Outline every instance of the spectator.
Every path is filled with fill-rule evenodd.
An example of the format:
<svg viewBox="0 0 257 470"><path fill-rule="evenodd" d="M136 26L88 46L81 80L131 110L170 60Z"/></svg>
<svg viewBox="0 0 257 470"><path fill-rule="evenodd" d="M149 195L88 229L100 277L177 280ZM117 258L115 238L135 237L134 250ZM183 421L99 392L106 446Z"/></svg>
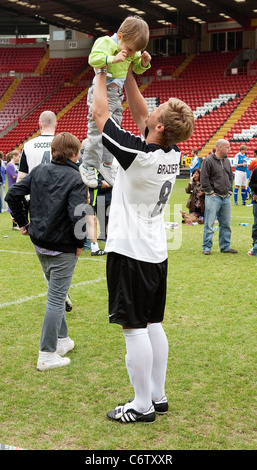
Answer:
<svg viewBox="0 0 257 470"><path fill-rule="evenodd" d="M97 191L89 187L88 202L90 210L87 219L87 229L88 239L90 240L90 244L91 256L102 256L107 254L105 251L100 249L98 244L97 235L97 223L96 210L95 206L96 202L95 200ZM104 180L104 184L106 184L107 186L107 184ZM102 184L99 181L99 185Z"/></svg>
<svg viewBox="0 0 257 470"><path fill-rule="evenodd" d="M5 207L5 199L4 201L5 195L5 168L3 160L4 156L3 152L0 152L0 215L3 209L4 211Z"/></svg>
<svg viewBox="0 0 257 470"><path fill-rule="evenodd" d="M70 286L75 266L84 244L83 233L76 233L76 224L82 220L81 215L76 215L75 209L80 205L85 205L87 189L81 179L77 162L81 145L78 139L69 133L63 132L54 138L51 145L52 159L50 163L38 165L25 177L18 183L13 184L9 190L6 199L14 217L21 229L23 235L29 234L34 245L45 276L48 282L47 302L41 335L40 346L37 368L43 370L64 366L70 363L70 359L61 357L74 348L74 341L69 338L65 314L65 299ZM28 221L27 212L24 208L23 199L25 195L30 195L30 222Z"/></svg>
<svg viewBox="0 0 257 470"><path fill-rule="evenodd" d="M187 208L189 209L189 213L193 213L198 217L199 221L203 222L204 218L205 198L205 194L202 189L200 181L200 177L201 169L194 169L191 177L187 187L185 190L190 196L187 202Z"/></svg>
<svg viewBox="0 0 257 470"><path fill-rule="evenodd" d="M248 253L249 256L257 256L257 168L255 168L252 173L251 178L249 184L252 194L253 206L253 210L254 222L252 228L252 243L253 247L252 248Z"/></svg>
<svg viewBox="0 0 257 470"><path fill-rule="evenodd" d="M234 203L237 207L238 205L238 196L239 188L241 185L241 190L242 204L246 206L246 202L247 192L246 193L247 185L247 160L246 156L247 146L243 144L241 145L240 146L239 151L236 155L234 159L235 173L235 178L234 199Z"/></svg>
<svg viewBox="0 0 257 470"><path fill-rule="evenodd" d="M250 162L248 165L248 173L251 173L248 175L247 173L247 177L250 179L254 169L257 168L257 149L255 149L254 152L254 157ZM251 191L249 185L248 183L247 192L249 195L250 198L251 196ZM253 206L253 198L251 198L251 203L246 206L251 207Z"/></svg>
<svg viewBox="0 0 257 470"><path fill-rule="evenodd" d="M20 153L17 149L13 151L9 152L6 156L7 159L6 172L8 184L8 189L16 182L18 170L17 165L19 163L20 159ZM12 229L15 230L20 230L17 224L13 219L12 221ZM11 213L10 209L8 207L8 212Z"/></svg>
<svg viewBox="0 0 257 470"><path fill-rule="evenodd" d="M21 155L18 175L17 182L27 175L34 167L42 163L49 163L51 159L51 143L54 137L56 128L57 122L55 114L51 111L46 110L40 114L39 121L40 135L34 138L27 141L24 145Z"/></svg>
<svg viewBox="0 0 257 470"><path fill-rule="evenodd" d="M184 153L182 157L181 155L181 166L185 166L186 162L186 160L188 157L187 153Z"/></svg>
<svg viewBox="0 0 257 470"><path fill-rule="evenodd" d="M257 149L255 149L254 152L254 157L250 164L249 163L248 168L251 172L251 175L253 171L256 167L257 169Z"/></svg>
<svg viewBox="0 0 257 470"><path fill-rule="evenodd" d="M84 246L84 250L91 250L91 256L102 256L107 254L105 251L100 249L98 244L97 231L97 219L96 215L97 213L97 209L98 191L106 189L111 189L110 185L103 180L102 175L99 174L97 177L98 179L98 185L99 189L88 188L88 200L87 198L88 206L87 229L87 237ZM98 173L96 169L96 173ZM101 209L100 214L101 216Z"/></svg>
<svg viewBox="0 0 257 470"><path fill-rule="evenodd" d="M18 182L30 172L33 168L39 164L43 163L45 164L50 162L51 158L51 143L54 137L56 129L57 123L56 115L50 110L46 110L41 113L39 117L39 121L40 135L34 138L29 140L25 143L22 151L21 156L18 175L17 182ZM68 312L72 310L72 303L70 298L67 293L66 304L66 311Z"/></svg>
<svg viewBox="0 0 257 470"><path fill-rule="evenodd" d="M196 169L200 168L200 160L198 156L198 151L195 149L194 148L191 152L192 160L190 166L189 164L190 172L190 178L192 175L192 173L194 169Z"/></svg>
<svg viewBox="0 0 257 470"><path fill-rule="evenodd" d="M231 235L231 203L230 199L233 189L233 175L231 165L227 157L230 150L230 145L228 141L224 139L219 139L216 145L216 153L209 156L203 160L200 179L205 196L205 203L203 243L203 254L210 255L213 242L213 235L214 233L213 226L217 217L219 224L219 243L220 251L224 253L236 253L238 252L230 247Z"/></svg>
<svg viewBox="0 0 257 470"><path fill-rule="evenodd" d="M102 175L99 172L97 176L99 184L99 188L94 190L90 187L90 193L91 203L98 220L99 221L100 233L97 238L97 239L105 242L107 237L107 231L109 215L112 193L112 187L104 180Z"/></svg>

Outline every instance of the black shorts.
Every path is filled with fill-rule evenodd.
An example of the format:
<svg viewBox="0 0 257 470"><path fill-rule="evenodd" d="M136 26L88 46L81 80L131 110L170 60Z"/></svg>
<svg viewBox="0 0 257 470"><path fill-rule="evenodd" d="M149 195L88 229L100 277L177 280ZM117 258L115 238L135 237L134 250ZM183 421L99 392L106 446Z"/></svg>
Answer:
<svg viewBox="0 0 257 470"><path fill-rule="evenodd" d="M165 307L166 297L167 263L167 258L164 262L158 263L151 263L140 261L112 252L107 255L107 282L109 294L109 322L114 323L133 328L146 328L147 323L158 323L163 320Z"/></svg>

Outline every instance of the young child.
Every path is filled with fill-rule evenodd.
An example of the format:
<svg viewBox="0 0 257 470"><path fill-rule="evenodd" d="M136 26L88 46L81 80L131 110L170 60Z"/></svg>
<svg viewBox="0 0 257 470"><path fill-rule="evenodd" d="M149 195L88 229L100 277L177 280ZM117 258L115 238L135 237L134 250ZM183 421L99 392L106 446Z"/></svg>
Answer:
<svg viewBox="0 0 257 470"><path fill-rule="evenodd" d="M23 235L29 234L34 245L46 279L48 283L48 288L45 315L42 328L38 361L37 367L40 371L64 366L70 363L70 358L61 357L74 348L74 341L69 338L65 314L65 300L70 285L77 260L83 249L85 236L82 230L83 215L82 208L86 201L87 189L81 179L77 162L81 145L78 139L71 134L64 132L54 138L51 145L52 159L49 164L41 164L32 169L30 173L19 182L12 185L6 196L13 218L18 224ZM27 211L23 204L24 195L30 195L30 223L28 219Z"/></svg>
<svg viewBox="0 0 257 470"><path fill-rule="evenodd" d="M132 62L133 71L137 74L143 74L150 66L151 57L145 50L149 41L149 29L147 24L144 20L137 16L131 16L126 18L119 28L118 32L111 37L107 36L102 37L96 40L89 56L89 64L96 69L104 69L107 73L107 84L109 108L110 113L115 121L120 124L122 120L122 115L123 87L129 66ZM113 186L115 179L112 164L113 160L113 156L102 144L102 137L92 117L92 101L95 78L93 84L89 89L87 101L88 107L88 126L87 141L83 156L83 162L80 166L80 171L82 179L87 186L92 188L96 188L98 184L95 174L95 169L99 170L106 182ZM144 51L141 55L140 51Z"/></svg>

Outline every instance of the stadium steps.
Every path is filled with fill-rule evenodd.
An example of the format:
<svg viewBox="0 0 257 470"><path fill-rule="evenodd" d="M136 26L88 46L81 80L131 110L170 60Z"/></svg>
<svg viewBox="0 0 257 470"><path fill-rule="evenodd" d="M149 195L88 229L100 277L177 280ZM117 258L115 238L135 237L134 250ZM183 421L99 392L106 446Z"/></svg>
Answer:
<svg viewBox="0 0 257 470"><path fill-rule="evenodd" d="M68 105L66 105L57 115L57 120L64 116L70 109L74 106L82 99L86 96L88 92L88 88L87 88L77 95Z"/></svg>
<svg viewBox="0 0 257 470"><path fill-rule="evenodd" d="M199 157L203 157L211 153L218 139L225 138L226 135L245 112L251 104L256 98L257 92L257 82L255 84L243 99L235 110L226 121L211 138L203 147L198 153Z"/></svg>
<svg viewBox="0 0 257 470"><path fill-rule="evenodd" d="M38 73L42 75L44 72L44 70L49 60L50 56L49 48L48 47L43 57L38 65L35 70L34 73Z"/></svg>
<svg viewBox="0 0 257 470"><path fill-rule="evenodd" d="M2 110L13 94L19 85L21 81L21 79L14 79L13 81L6 91L2 97L0 101L0 111L2 111Z"/></svg>
<svg viewBox="0 0 257 470"><path fill-rule="evenodd" d="M178 67L172 75L173 78L178 78L187 67L193 60L196 56L198 54L192 54L188 56Z"/></svg>
<svg viewBox="0 0 257 470"><path fill-rule="evenodd" d="M92 67L91 66L87 66L85 70L84 70L78 75L73 79L72 84L74 85L78 85L82 78L83 79L92 69Z"/></svg>

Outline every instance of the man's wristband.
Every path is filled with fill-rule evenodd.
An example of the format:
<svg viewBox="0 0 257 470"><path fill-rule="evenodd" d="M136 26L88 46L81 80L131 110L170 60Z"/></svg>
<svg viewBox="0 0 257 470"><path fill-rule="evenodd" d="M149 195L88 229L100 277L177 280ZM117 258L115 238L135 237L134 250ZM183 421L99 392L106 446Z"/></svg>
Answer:
<svg viewBox="0 0 257 470"><path fill-rule="evenodd" d="M103 73L107 74L107 70L105 69L97 69L95 73L97 74L102 73Z"/></svg>

